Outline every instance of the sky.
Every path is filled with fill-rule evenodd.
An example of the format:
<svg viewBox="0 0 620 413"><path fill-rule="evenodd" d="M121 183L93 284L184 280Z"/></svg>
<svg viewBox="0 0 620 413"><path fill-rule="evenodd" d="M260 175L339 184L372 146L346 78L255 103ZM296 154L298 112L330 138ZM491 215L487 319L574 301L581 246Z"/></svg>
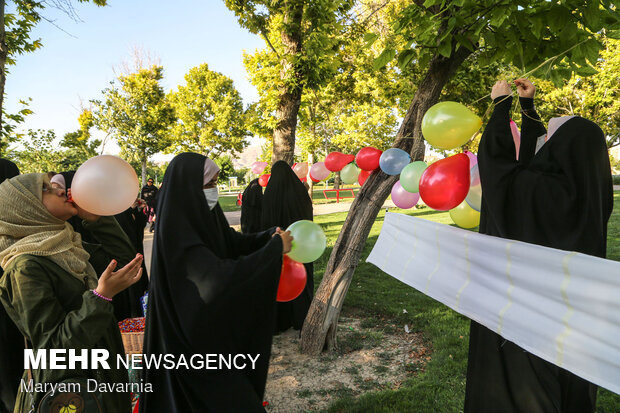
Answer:
<svg viewBox="0 0 620 413"><path fill-rule="evenodd" d="M87 106L89 100L101 98L101 92L116 76L123 62L132 62L132 50L137 47L158 58L164 69L163 87L168 91L184 83L184 75L193 67L207 62L210 69L230 77L246 105L258 99L257 91L249 81L243 63L243 51L251 53L264 47L263 39L240 27L234 14L225 7L223 0L109 0L105 8L73 1L81 22L76 22L58 10L48 9L43 14L55 24L43 21L34 29L32 37L42 39L43 47L36 51L18 57L16 66L10 67L6 87L5 108L11 114L20 109L19 99L33 98L29 108L35 112L26 119L19 129L53 129L59 137L79 128L77 120L82 104ZM106 152L116 152L118 148L106 147Z"/></svg>

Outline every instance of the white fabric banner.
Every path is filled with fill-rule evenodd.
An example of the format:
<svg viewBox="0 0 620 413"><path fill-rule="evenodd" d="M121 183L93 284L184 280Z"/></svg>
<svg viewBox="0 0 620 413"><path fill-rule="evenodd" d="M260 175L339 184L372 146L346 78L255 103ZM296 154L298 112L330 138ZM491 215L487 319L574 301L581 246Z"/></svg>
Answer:
<svg viewBox="0 0 620 413"><path fill-rule="evenodd" d="M367 260L385 272L483 325L534 354L620 395L620 263L574 252L569 252L481 234L398 213L387 213L379 238Z"/></svg>

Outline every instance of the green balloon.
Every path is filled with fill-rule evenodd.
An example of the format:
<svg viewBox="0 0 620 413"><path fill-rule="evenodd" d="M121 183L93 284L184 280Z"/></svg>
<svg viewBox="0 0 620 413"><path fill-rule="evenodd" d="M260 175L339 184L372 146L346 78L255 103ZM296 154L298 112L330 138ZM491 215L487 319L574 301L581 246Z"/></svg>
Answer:
<svg viewBox="0 0 620 413"><path fill-rule="evenodd" d="M425 114L423 118L421 127L423 136L428 143L436 148L448 150L460 147L470 140L473 136L480 128L482 124L482 119L462 104L455 102L446 101L438 103L431 107Z"/></svg>
<svg viewBox="0 0 620 413"><path fill-rule="evenodd" d="M345 184L351 184L356 183L359 175L359 169L352 163L351 163L347 165L340 171L340 176L342 180Z"/></svg>
<svg viewBox="0 0 620 413"><path fill-rule="evenodd" d="M401 171L400 176L400 181L401 185L406 191L411 193L415 193L419 192L419 181L424 171L427 167L426 163L422 161L416 161L409 164Z"/></svg>
<svg viewBox="0 0 620 413"><path fill-rule="evenodd" d="M287 229L294 238L291 251L287 254L291 260L303 263L309 263L318 259L322 254L326 247L326 237L321 227L317 224L308 220L300 220L290 225Z"/></svg>

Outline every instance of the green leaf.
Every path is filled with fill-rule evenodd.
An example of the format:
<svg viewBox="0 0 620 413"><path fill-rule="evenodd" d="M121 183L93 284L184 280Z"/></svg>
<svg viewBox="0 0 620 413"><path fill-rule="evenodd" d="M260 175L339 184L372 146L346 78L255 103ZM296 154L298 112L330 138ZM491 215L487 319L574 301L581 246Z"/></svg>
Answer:
<svg viewBox="0 0 620 413"><path fill-rule="evenodd" d="M598 70L591 66L584 66L575 70L576 73L584 77L586 77L594 75L598 73Z"/></svg>
<svg viewBox="0 0 620 413"><path fill-rule="evenodd" d="M459 44L472 52L474 52L474 47L470 40L466 38L466 37L459 34L455 34L454 36Z"/></svg>
<svg viewBox="0 0 620 413"><path fill-rule="evenodd" d="M442 55L446 57L450 57L451 53L451 49L452 49L450 41L445 41L441 43L438 48L438 52Z"/></svg>
<svg viewBox="0 0 620 413"><path fill-rule="evenodd" d="M400 53L399 52L398 61L398 65L401 70L404 70L415 56L415 51L411 49L407 49Z"/></svg>
<svg viewBox="0 0 620 413"><path fill-rule="evenodd" d="M428 8L437 4L441 3L443 1L441 0L425 0L424 4L423 2L423 7Z"/></svg>
<svg viewBox="0 0 620 413"><path fill-rule="evenodd" d="M365 47L367 48L371 47L374 43L379 37L379 35L375 33L365 33L364 35Z"/></svg>
<svg viewBox="0 0 620 413"><path fill-rule="evenodd" d="M390 62L394 58L396 54L396 50L394 49L385 49L378 58L375 59L373 63L373 68L374 70L378 70L386 66L388 62Z"/></svg>

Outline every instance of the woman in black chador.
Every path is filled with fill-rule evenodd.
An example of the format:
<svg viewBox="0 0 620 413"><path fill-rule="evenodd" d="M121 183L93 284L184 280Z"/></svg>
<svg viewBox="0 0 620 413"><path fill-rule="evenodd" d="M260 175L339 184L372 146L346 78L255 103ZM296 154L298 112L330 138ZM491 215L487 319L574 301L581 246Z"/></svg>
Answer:
<svg viewBox="0 0 620 413"><path fill-rule="evenodd" d="M277 226L285 229L294 222L301 220L313 220L313 213L312 202L304 185L285 161L278 161L273 165L270 178L263 197L262 221L262 228ZM276 333L287 330L292 326L296 331L301 329L313 297L314 290L313 273L313 264L308 262L305 266L307 275L307 284L300 296L289 302L277 304L276 313Z"/></svg>
<svg viewBox="0 0 620 413"><path fill-rule="evenodd" d="M206 354L259 356L254 369L248 358L246 368L239 370L222 365L222 369L192 368L145 370L145 381L152 384L153 392L141 394L140 413L233 412L264 412L262 402L266 383L272 337L275 302L282 262L282 255L290 250L292 236L278 229L245 236L230 228L217 200L217 176L220 169L209 159L196 153L183 153L173 159L167 169L159 195L151 272L144 351L145 355L173 354L178 361L181 354L189 360L195 353L204 359Z"/></svg>
<svg viewBox="0 0 620 413"><path fill-rule="evenodd" d="M2 305L0 305L0 413L12 413L14 408L15 401L18 389L23 372L23 356L24 344L23 337L13 322L9 317ZM0 183L15 176L19 175L19 168L12 162L5 159L0 159ZM4 273L0 267L0 279Z"/></svg>
<svg viewBox="0 0 620 413"><path fill-rule="evenodd" d="M255 233L261 230L261 222L262 204L263 192L262 188L259 184L257 179L252 180L244 191L242 196L241 215L241 231L245 234Z"/></svg>
<svg viewBox="0 0 620 413"><path fill-rule="evenodd" d="M534 85L526 79L517 79L516 83L523 116L521 139L518 162L510 129L511 87L503 80L494 86L491 96L495 103L494 111L481 139L478 157L483 192L480 227L482 233L569 251L575 251L604 258L606 254L607 225L613 206L613 194L609 158L604 134L596 124L580 117L553 118L549 123L548 134L533 107ZM524 350L472 320L471 325L465 408L465 413L586 413L595 411L597 386Z"/></svg>

